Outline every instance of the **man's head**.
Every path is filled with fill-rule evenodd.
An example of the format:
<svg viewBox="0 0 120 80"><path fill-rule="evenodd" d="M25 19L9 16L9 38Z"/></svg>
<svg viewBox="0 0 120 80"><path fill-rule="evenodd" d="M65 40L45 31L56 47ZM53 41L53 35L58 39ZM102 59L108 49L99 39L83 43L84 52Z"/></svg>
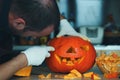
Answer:
<svg viewBox="0 0 120 80"><path fill-rule="evenodd" d="M55 27L59 26L60 14L55 0L11 0L13 1L11 5L10 11L9 18L10 25L13 31L17 31L14 33L22 34L24 36L42 36L50 34L50 33Z"/></svg>

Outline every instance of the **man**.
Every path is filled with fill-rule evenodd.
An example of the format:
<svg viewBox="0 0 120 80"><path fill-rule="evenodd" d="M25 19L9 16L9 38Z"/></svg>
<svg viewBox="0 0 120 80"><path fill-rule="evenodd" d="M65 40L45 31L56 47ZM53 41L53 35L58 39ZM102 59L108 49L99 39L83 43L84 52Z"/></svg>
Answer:
<svg viewBox="0 0 120 80"><path fill-rule="evenodd" d="M5 80L10 78L15 72L24 67L31 65L41 65L45 58L50 56L49 51L54 51L54 48L51 46L34 46L22 51L17 55L13 54L12 49L12 35L15 34L22 36L29 36L38 37L48 35L58 26L59 26L59 22L61 23L61 27L60 32L57 36L58 37L65 35L73 35L83 37L83 39L89 40L86 37L82 36L73 29L67 21L68 20L64 19L60 21L60 14L56 3L55 0L11 0L1 0L0 3L0 43L0 80ZM64 28L62 27L65 26ZM69 31L68 29L69 27Z"/></svg>
<svg viewBox="0 0 120 80"><path fill-rule="evenodd" d="M0 39L0 46L5 49L10 50L13 48L9 47L8 48L8 43L10 47L10 45L12 42L12 37L11 39L12 33L18 34L16 35L27 36L42 36L47 35L51 32L52 32L55 27L59 25L59 16L57 15L60 15L55 3L54 0L51 1L47 0L18 0L14 0L11 2L8 0L3 0L3 3L0 4L4 5L1 7L0 23L1 22L0 26L2 30L0 32L2 37L5 37ZM9 25L8 22L8 16L9 18ZM11 27L8 27L9 26ZM47 29L44 29L45 28Z"/></svg>

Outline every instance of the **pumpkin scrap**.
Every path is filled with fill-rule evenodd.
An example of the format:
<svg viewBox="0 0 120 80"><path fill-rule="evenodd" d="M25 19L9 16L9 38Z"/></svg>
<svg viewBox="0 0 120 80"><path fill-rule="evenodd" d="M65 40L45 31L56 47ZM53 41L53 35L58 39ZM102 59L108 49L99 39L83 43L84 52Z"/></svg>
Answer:
<svg viewBox="0 0 120 80"><path fill-rule="evenodd" d="M75 69L74 69L70 71L71 72L66 75L64 75L64 79L73 79L82 78L82 74L78 71Z"/></svg>
<svg viewBox="0 0 120 80"><path fill-rule="evenodd" d="M74 74L78 77L81 78L82 76L82 74L78 71L75 69L71 70L70 72Z"/></svg>
<svg viewBox="0 0 120 80"><path fill-rule="evenodd" d="M118 73L117 72L114 72L110 73L104 73L104 77L109 79L114 78L118 78Z"/></svg>
<svg viewBox="0 0 120 80"><path fill-rule="evenodd" d="M112 52L108 54L107 54L103 52L104 53L100 53L102 54L96 58L96 63L99 69L104 73L112 73L116 72L120 73L120 65L119 67L120 63L120 57L117 53L113 52Z"/></svg>
<svg viewBox="0 0 120 80"><path fill-rule="evenodd" d="M68 73L70 74L64 76L64 80L69 79L76 79L78 77L74 74L72 73Z"/></svg>
<svg viewBox="0 0 120 80"><path fill-rule="evenodd" d="M52 76L50 72L49 74L45 76L46 75L42 74L38 75L38 78L43 79L51 79L51 75Z"/></svg>
<svg viewBox="0 0 120 80"><path fill-rule="evenodd" d="M94 63L95 63L96 53L94 46L89 42L85 40L82 39L82 38L75 36L62 36L64 37L55 38L51 39L48 43L49 46L53 46L55 49L55 51L51 51L50 54L52 55L48 58L46 60L47 65L51 71L55 72L68 73L72 70L75 69L79 71L81 73L83 73L89 70L93 67Z"/></svg>
<svg viewBox="0 0 120 80"><path fill-rule="evenodd" d="M91 78L91 75L94 73L92 72L86 72L88 73L84 73L83 76L87 78Z"/></svg>
<svg viewBox="0 0 120 80"><path fill-rule="evenodd" d="M101 80L101 79L98 74L95 74L95 73L91 75L91 79L94 80Z"/></svg>
<svg viewBox="0 0 120 80"><path fill-rule="evenodd" d="M30 76L32 70L32 66L27 66L29 67L25 67L17 71L14 75L17 76Z"/></svg>
<svg viewBox="0 0 120 80"><path fill-rule="evenodd" d="M93 80L97 80L101 79L99 75L93 72L86 72L88 73L84 73L83 76L85 78L91 78Z"/></svg>
<svg viewBox="0 0 120 80"><path fill-rule="evenodd" d="M47 79L51 79L51 75L52 76L50 72L46 77Z"/></svg>
<svg viewBox="0 0 120 80"><path fill-rule="evenodd" d="M38 74L38 78L42 79L45 78L45 75L41 74L39 76Z"/></svg>

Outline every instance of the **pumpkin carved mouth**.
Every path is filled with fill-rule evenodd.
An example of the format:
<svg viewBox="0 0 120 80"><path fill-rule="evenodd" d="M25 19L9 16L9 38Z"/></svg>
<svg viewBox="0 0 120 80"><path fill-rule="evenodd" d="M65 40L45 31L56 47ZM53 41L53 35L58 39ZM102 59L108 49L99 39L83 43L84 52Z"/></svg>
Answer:
<svg viewBox="0 0 120 80"><path fill-rule="evenodd" d="M64 63L67 65L72 66L76 63L79 64L84 58L85 57L73 58L72 59L68 57L63 57L59 56L56 54L54 55L57 60L59 63L59 64Z"/></svg>
<svg viewBox="0 0 120 80"><path fill-rule="evenodd" d="M84 57L83 56L81 57L74 58L66 57L62 57L56 54L55 53L55 57L59 63L59 64L64 63L67 65L72 66L76 63L78 64L82 61ZM73 47L71 47L65 52L69 55L70 54L77 54L77 53ZM84 50L86 48L85 46Z"/></svg>

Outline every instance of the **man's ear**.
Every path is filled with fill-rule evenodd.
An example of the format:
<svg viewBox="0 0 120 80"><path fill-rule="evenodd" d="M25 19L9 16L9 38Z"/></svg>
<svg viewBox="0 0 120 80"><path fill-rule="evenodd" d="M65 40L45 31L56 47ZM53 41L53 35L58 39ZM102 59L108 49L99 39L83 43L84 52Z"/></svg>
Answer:
<svg viewBox="0 0 120 80"><path fill-rule="evenodd" d="M23 30L25 27L25 23L24 19L20 18L16 18L18 19L14 19L13 23L13 27L17 29L18 30Z"/></svg>

